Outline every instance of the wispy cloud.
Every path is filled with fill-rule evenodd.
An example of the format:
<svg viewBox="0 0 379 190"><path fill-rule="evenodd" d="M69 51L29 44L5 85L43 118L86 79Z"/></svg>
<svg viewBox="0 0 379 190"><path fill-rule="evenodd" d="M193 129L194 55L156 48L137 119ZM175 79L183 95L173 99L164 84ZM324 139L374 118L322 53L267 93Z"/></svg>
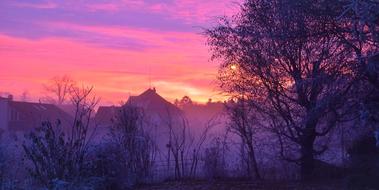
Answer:
<svg viewBox="0 0 379 190"><path fill-rule="evenodd" d="M54 9L58 7L58 4L51 1L41 2L34 3L30 2L19 2L15 1L11 4L17 7L29 8L40 9Z"/></svg>
<svg viewBox="0 0 379 190"><path fill-rule="evenodd" d="M85 6L89 9L87 10L93 12L102 11L111 12L115 12L121 9L121 6L115 3L111 3L107 2L109 3L100 3L88 4Z"/></svg>
<svg viewBox="0 0 379 190"><path fill-rule="evenodd" d="M203 36L199 35L199 29L194 29L194 25L208 27L216 16L227 14L234 0L219 1L213 0L204 1L176 0L159 1L155 0L112 0L108 1L94 0L86 0L80 1L72 0L60 1L56 0L42 1L17 1L3 0L0 4L3 10L0 14L0 56L2 60L0 64L0 84L4 90L21 94L20 89L28 89L30 93L36 97L42 94L41 84L56 75L69 74L75 79L96 86L98 95L104 97L103 101L116 103L125 96L129 94L137 94L149 87L149 79L161 94L171 100L188 95L199 101L205 101L210 97L219 97L211 85L214 81L218 66L209 62L209 53Z"/></svg>
<svg viewBox="0 0 379 190"><path fill-rule="evenodd" d="M229 15L234 14L238 7L238 1L228 0L209 0L205 1L199 0L174 0L160 1L138 0L124 0L122 1L115 1L111 3L102 3L90 5L89 4L90 10L98 10L115 12L120 11L124 9L131 9L143 11L148 11L153 12L158 14L162 14L169 18L175 19L182 20L190 24L203 24L211 20L213 20L218 16Z"/></svg>

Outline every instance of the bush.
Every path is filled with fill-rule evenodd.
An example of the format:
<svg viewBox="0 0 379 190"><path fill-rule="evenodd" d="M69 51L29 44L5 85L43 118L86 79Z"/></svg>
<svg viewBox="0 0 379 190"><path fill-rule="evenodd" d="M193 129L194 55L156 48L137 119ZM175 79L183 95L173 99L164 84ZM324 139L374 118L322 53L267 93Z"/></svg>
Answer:
<svg viewBox="0 0 379 190"><path fill-rule="evenodd" d="M105 143L94 147L94 148L90 155L90 163L88 163L88 175L95 176L102 179L102 186L106 189L118 190L119 189L125 189L130 187L134 184L127 180L132 177L127 175L128 169L125 164L121 158L120 151L118 151L117 147L110 143Z"/></svg>
<svg viewBox="0 0 379 190"><path fill-rule="evenodd" d="M224 158L222 146L221 142L220 141L216 139L215 143L209 148L206 149L204 155L204 170L207 177L213 179L217 179L226 177L226 164Z"/></svg>
<svg viewBox="0 0 379 190"><path fill-rule="evenodd" d="M351 172L348 178L347 184L350 188L355 189L375 188L379 187L379 150L376 146L376 139L372 136L367 135L362 137L354 142L352 146L348 152L350 155L350 166Z"/></svg>
<svg viewBox="0 0 379 190"><path fill-rule="evenodd" d="M78 133L77 137L71 138L66 137L59 121L54 125L49 122L44 122L41 127L37 128L37 130L25 136L26 140L22 145L27 163L29 166L27 169L32 177L40 184L46 187L51 187L52 180L62 180L72 182L79 181L86 170L85 166L87 146L85 136L81 135L85 132ZM81 125L79 123L74 127L80 129Z"/></svg>

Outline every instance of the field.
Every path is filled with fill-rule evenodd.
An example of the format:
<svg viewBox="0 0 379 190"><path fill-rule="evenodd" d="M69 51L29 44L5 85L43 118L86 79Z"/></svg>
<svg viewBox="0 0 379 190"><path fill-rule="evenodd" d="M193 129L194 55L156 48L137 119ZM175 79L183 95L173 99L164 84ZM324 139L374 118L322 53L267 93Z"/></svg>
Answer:
<svg viewBox="0 0 379 190"><path fill-rule="evenodd" d="M335 181L321 182L304 183L296 182L272 182L266 181L260 182L238 181L188 181L184 182L168 182L159 184L151 185L147 185L138 187L137 190L316 190L320 189L325 190L338 190L347 189L342 184L342 182Z"/></svg>

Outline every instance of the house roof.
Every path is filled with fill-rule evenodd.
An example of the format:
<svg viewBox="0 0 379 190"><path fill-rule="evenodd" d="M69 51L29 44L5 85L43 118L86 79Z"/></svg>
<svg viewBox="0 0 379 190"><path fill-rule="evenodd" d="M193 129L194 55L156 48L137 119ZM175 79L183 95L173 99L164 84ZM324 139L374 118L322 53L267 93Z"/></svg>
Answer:
<svg viewBox="0 0 379 190"><path fill-rule="evenodd" d="M10 101L8 102L10 118L9 119L9 130L30 130L41 125L41 122L46 121L55 122L60 120L61 124L65 127L70 125L72 121L72 117L60 109L56 106L51 104L36 103L26 102ZM13 118L12 116L13 113Z"/></svg>
<svg viewBox="0 0 379 190"><path fill-rule="evenodd" d="M130 96L128 100L124 106L132 105L143 109L146 114L152 115L165 116L168 114L175 115L180 114L183 112L174 105L166 100L157 93L155 89L149 89L137 96ZM121 110L121 107L115 106L100 106L95 116L95 123L103 126L111 124L113 119L117 112Z"/></svg>
<svg viewBox="0 0 379 190"><path fill-rule="evenodd" d="M149 89L137 96L130 96L126 104L128 104L143 108L146 112L159 113L166 113L164 114L171 113L180 113L181 111L180 109L171 103L166 100L162 97L156 92L155 88L151 89Z"/></svg>

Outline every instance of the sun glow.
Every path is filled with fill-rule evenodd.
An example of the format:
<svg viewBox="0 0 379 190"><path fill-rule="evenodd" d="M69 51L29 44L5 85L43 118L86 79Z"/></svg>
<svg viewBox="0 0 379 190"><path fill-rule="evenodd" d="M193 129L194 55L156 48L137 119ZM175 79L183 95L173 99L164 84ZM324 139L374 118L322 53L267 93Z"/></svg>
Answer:
<svg viewBox="0 0 379 190"><path fill-rule="evenodd" d="M234 64L230 66L230 69L233 70L237 70L237 66Z"/></svg>

